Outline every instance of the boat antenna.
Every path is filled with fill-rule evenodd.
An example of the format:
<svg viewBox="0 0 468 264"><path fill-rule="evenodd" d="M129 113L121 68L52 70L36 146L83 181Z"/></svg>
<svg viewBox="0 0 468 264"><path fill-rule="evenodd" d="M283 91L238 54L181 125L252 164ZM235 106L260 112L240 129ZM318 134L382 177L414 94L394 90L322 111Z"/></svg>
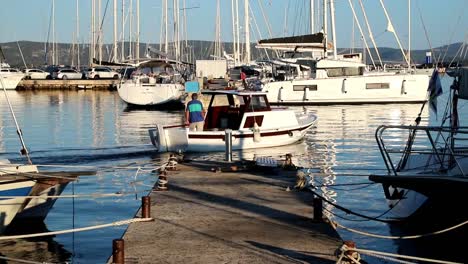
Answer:
<svg viewBox="0 0 468 264"><path fill-rule="evenodd" d="M4 83L2 78L0 78L0 84L2 85L5 96L6 99L11 113L16 127L17 133L19 137L22 147L22 148L20 151L21 154L26 156L27 159L29 164L32 164L32 162L30 158L29 153L26 147L23 136L22 131L20 128L18 123L14 112L7 93L5 84Z"/></svg>

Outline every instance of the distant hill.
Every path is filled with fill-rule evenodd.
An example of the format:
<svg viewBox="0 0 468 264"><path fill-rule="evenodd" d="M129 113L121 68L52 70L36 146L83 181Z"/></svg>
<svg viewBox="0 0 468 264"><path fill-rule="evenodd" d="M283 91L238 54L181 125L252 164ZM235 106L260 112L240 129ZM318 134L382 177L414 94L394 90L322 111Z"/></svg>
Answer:
<svg viewBox="0 0 468 264"><path fill-rule="evenodd" d="M51 63L50 57L47 62L45 54L46 45L42 42L20 41L16 42L1 43L0 46L2 48L6 62L15 67L24 67L23 61L18 46L20 46L26 63L28 67L37 67L42 65L46 62ZM214 43L209 41L193 41L188 41L188 46L193 48L191 54L194 59L210 59L213 52ZM445 61L450 61L456 54L463 43L455 43L450 45L435 48L433 58L442 57L447 49ZM59 43L57 45L59 64L63 64L68 65L72 64L72 44ZM401 53L399 49L391 48L378 48L384 62L403 63ZM83 66L89 64L89 45L80 45L80 61ZM412 50L412 59L417 63L423 63L425 60L425 54L427 50ZM252 44L251 47L253 59L262 58L266 57L265 51L254 48L256 44ZM159 51L159 44L140 44L140 53L142 58L148 46L149 46ZM109 60L109 54L112 50L112 45L108 44L103 46L104 60ZM232 53L232 43L222 43L227 53ZM339 48L338 53L348 53L349 49ZM370 59L367 55L367 62L370 63ZM373 52L374 59L378 57L374 53ZM130 43L126 43L127 50ZM363 52L358 49L354 52ZM0 53L0 60L2 59Z"/></svg>

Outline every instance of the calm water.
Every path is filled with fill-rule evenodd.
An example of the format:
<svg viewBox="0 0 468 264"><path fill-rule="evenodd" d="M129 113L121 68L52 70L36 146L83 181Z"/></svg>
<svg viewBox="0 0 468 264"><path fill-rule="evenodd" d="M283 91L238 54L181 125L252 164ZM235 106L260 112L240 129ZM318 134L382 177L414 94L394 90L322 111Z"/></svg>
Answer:
<svg viewBox="0 0 468 264"><path fill-rule="evenodd" d="M115 92L71 91L18 92L12 91L8 94L22 129L34 163L44 165L53 164L67 166L90 166L65 168L47 167L42 169L69 170L97 170L97 175L81 177L79 181L68 186L64 193L73 194L129 192L133 193L124 197L59 199L43 224L38 224L33 231L22 228L14 229L18 233L53 231L113 222L133 217L140 204L141 196L146 194L157 178L149 171L137 172L137 167L150 168L160 165L168 156L156 154L149 142L147 129L157 123L172 124L182 122L182 111L128 111ZM296 111L314 112L320 117L317 127L309 131L305 141L297 145L278 148L273 150L257 150L257 154L271 154L282 155L293 152L296 163L312 170L325 172L328 177L317 177L317 184L350 183L368 182L367 176L372 173L383 173L384 165L374 139L375 128L382 124L412 124L420 109L420 104L396 104L392 105L325 106L295 107ZM37 261L87 263L104 263L111 254L112 240L121 236L126 226L80 233L54 236L55 237L0 242L0 255ZM372 185L365 188L321 188L327 197L346 207L370 216L376 216L388 209L380 186ZM20 148L10 113L2 92L0 99L0 158L8 158L15 162L23 162L18 153ZM390 252L417 252L411 245L366 238L339 230L343 239L356 241L359 247ZM366 221L359 222L336 219L344 225L380 234L389 235L393 232L387 224ZM437 123L427 110L422 113L422 124ZM196 156L201 159L222 159L225 153L216 153ZM405 140L407 135L395 134L391 136L396 142ZM236 153L235 157L250 158L254 152ZM440 106L444 105L443 99L438 101ZM109 168L118 166L124 169ZM373 264L378 260L370 259Z"/></svg>

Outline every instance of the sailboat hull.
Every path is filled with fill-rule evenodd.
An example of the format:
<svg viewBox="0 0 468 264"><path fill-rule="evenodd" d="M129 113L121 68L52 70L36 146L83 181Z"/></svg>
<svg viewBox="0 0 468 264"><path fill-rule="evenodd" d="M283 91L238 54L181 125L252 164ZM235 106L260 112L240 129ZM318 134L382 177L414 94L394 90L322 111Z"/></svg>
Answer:
<svg viewBox="0 0 468 264"><path fill-rule="evenodd" d="M376 103L413 103L427 101L426 97L429 77L426 75L400 74L368 74L370 75L309 79L298 79L287 81L271 82L264 85L263 91L268 93L268 100L273 104L353 104Z"/></svg>
<svg viewBox="0 0 468 264"><path fill-rule="evenodd" d="M2 91L4 87L7 90L15 90L21 80L23 79L24 75L20 73L0 73L0 77L2 80L2 82L0 82L0 88ZM4 85L5 87L2 86Z"/></svg>
<svg viewBox="0 0 468 264"><path fill-rule="evenodd" d="M21 198L21 196L25 196L29 194L31 190L35 183L36 182L28 180L20 181L12 181L6 180L0 182L0 234L2 234L4 231L15 217L18 212L24 204L25 198ZM8 196L9 197L19 196L19 198L1 198L2 197Z"/></svg>

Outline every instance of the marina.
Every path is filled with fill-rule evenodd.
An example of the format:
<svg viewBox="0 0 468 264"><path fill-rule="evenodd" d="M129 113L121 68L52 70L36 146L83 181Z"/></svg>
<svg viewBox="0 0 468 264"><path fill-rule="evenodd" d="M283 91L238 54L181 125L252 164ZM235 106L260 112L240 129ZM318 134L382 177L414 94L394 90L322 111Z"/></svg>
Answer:
<svg viewBox="0 0 468 264"><path fill-rule="evenodd" d="M463 201L468 185L467 105L468 95L468 61L467 24L464 0L453 0L441 5L435 0L362 1L308 0L203 0L97 0L68 2L48 1L5 2L0 11L4 25L0 29L0 263L335 263L339 264L392 263L466 263L464 244L468 230L468 210Z"/></svg>

